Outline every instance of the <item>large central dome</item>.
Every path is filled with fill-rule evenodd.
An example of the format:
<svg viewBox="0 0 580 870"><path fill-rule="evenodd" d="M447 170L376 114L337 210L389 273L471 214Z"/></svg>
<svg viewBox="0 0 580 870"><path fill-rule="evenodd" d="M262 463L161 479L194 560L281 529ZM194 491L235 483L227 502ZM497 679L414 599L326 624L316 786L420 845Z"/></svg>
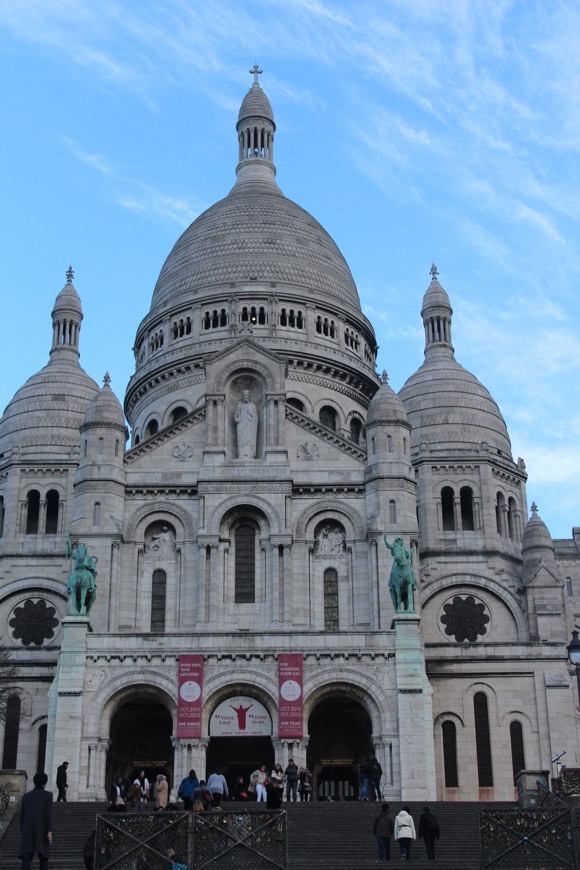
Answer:
<svg viewBox="0 0 580 870"><path fill-rule="evenodd" d="M255 183L250 185L236 186L228 196L211 207L193 222L176 243L163 266L154 291L151 309L155 309L216 290L250 282L269 283L291 287L305 295L312 293L360 309L359 296L348 265L331 237L310 214L283 195L276 185Z"/></svg>
<svg viewBox="0 0 580 870"><path fill-rule="evenodd" d="M211 297L255 282L277 287L305 297L315 295L329 303L334 302L360 312L359 296L348 265L331 237L309 213L284 196L277 183L273 156L275 125L271 106L255 75L255 81L242 103L237 124L238 150L237 180L229 195L208 209L193 222L176 243L163 266L153 293L151 312L204 296Z"/></svg>

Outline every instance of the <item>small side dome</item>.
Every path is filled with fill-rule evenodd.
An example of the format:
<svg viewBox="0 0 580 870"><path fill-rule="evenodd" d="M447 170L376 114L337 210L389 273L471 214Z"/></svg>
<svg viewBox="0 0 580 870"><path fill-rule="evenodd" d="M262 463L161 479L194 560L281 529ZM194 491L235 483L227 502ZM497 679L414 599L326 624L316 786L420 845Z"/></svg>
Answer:
<svg viewBox="0 0 580 870"><path fill-rule="evenodd" d="M125 430L125 421L122 407L118 399L110 387L110 377L108 371L103 378L103 386L90 402L83 422L81 426L81 431L92 426L105 425L113 425L121 429Z"/></svg>
<svg viewBox="0 0 580 870"><path fill-rule="evenodd" d="M383 371L381 386L372 399L368 407L366 426L379 422L401 423L408 424L407 416L402 401L389 385L386 371Z"/></svg>
<svg viewBox="0 0 580 870"><path fill-rule="evenodd" d="M522 554L525 559L532 557L539 559L543 556L546 561L554 561L554 544L548 528L538 514L538 508L534 501L531 507L532 515L528 521L524 530L522 538Z"/></svg>

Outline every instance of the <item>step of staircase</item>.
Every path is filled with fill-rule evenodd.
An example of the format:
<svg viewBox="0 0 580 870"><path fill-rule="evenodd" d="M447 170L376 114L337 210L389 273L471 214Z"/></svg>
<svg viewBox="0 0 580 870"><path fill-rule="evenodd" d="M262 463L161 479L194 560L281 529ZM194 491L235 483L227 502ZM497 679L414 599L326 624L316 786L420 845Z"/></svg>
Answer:
<svg viewBox="0 0 580 870"><path fill-rule="evenodd" d="M322 802L282 804L282 809L287 811L288 870L311 870L318 867L327 870L364 870L378 867L378 849L372 831L373 820L380 811L380 803L359 802ZM427 862L424 842L417 840L412 844L410 864L417 870L439 867L448 870L480 870L480 860L478 814L481 809L512 807L516 804L431 803L430 808L438 817L441 829L441 839L436 847L436 862ZM94 827L97 814L106 812L107 804L61 802L53 807L54 840L50 860L50 870L84 870L82 852L85 841ZM0 842L0 867L4 870L21 870L21 863L17 857L19 842L19 814L13 819ZM225 812L263 810L264 805L227 803L223 805ZM391 864L406 866L400 859L398 843L391 841ZM422 804L407 802L417 826ZM393 815L401 808L399 804L391 804Z"/></svg>

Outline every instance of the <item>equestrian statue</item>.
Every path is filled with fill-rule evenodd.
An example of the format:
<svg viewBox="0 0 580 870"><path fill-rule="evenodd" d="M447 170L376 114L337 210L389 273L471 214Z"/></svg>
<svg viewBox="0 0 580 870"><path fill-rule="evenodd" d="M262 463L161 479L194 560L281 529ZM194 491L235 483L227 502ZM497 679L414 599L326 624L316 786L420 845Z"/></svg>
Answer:
<svg viewBox="0 0 580 870"><path fill-rule="evenodd" d="M417 589L417 584L412 565L413 557L413 549L405 547L403 538L397 536L390 545L386 532L384 538L385 545L393 553L393 561L389 581L389 589L395 612L414 612L413 591Z"/></svg>
<svg viewBox="0 0 580 870"><path fill-rule="evenodd" d="M94 603L96 595L96 584L95 580L97 572L95 567L98 561L98 557L89 555L87 545L79 542L72 544L69 532L66 541L66 557L74 560L74 567L69 576L67 587L71 600L71 610L73 615L88 616Z"/></svg>

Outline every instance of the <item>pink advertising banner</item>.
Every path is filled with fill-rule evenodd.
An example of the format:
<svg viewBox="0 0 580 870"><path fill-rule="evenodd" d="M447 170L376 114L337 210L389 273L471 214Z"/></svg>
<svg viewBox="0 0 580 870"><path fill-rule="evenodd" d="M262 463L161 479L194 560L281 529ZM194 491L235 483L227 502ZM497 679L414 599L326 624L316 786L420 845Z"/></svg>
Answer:
<svg viewBox="0 0 580 870"><path fill-rule="evenodd" d="M178 706L176 736L180 738L192 738L201 737L201 719L204 657L200 654L179 655L178 666Z"/></svg>
<svg viewBox="0 0 580 870"><path fill-rule="evenodd" d="M279 738L303 738L303 656L299 654L280 654L278 658L279 670Z"/></svg>

